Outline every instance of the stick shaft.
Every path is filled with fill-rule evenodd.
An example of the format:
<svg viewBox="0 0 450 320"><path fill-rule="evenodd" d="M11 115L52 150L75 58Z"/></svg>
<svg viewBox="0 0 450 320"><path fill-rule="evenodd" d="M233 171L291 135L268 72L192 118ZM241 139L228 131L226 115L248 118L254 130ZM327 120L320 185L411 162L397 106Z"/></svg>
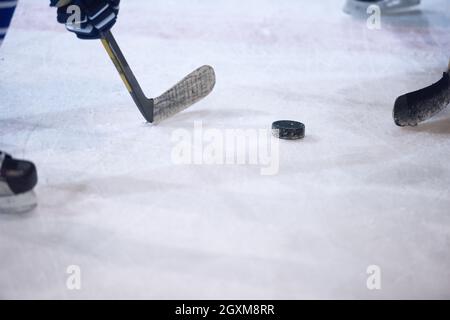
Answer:
<svg viewBox="0 0 450 320"><path fill-rule="evenodd" d="M125 85L143 116L149 122L153 122L153 104L152 100L146 98L137 80L134 75L110 30L106 32L102 33L101 41L104 47L107 52L120 75Z"/></svg>

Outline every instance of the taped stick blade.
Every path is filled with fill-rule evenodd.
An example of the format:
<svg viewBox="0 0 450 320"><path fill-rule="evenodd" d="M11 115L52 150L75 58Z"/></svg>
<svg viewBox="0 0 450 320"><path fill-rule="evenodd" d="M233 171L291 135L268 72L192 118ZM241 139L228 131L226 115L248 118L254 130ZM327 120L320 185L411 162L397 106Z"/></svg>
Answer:
<svg viewBox="0 0 450 320"><path fill-rule="evenodd" d="M174 115L182 111L209 95L215 86L216 80L214 69L209 66L203 66L190 74L169 90L160 96L154 99L154 122L157 123Z"/></svg>
<svg viewBox="0 0 450 320"><path fill-rule="evenodd" d="M426 88L400 96L395 103L393 115L395 122L398 126L416 126L420 123L429 119L447 107L450 102L450 84L449 73L445 73L442 79L436 83Z"/></svg>

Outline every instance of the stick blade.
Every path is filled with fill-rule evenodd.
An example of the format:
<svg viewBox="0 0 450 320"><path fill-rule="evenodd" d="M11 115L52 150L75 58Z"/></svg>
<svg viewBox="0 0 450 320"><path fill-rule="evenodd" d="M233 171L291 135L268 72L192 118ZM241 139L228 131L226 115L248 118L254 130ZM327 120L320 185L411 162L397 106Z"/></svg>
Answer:
<svg viewBox="0 0 450 320"><path fill-rule="evenodd" d="M450 82L449 73L445 73L442 79L436 83L426 88L400 96L395 103L393 115L396 124L401 127L410 126L416 126L420 123L429 119L447 107L450 102Z"/></svg>
<svg viewBox="0 0 450 320"><path fill-rule="evenodd" d="M210 66L202 66L187 76L172 88L160 96L154 99L154 123L157 123L174 115L184 110L204 98L211 93L215 86L216 80L214 69Z"/></svg>

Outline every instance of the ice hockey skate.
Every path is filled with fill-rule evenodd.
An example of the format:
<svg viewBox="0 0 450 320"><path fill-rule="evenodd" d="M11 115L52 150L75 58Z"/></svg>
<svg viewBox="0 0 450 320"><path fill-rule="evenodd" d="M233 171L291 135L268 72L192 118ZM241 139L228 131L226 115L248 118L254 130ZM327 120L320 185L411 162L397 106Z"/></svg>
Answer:
<svg viewBox="0 0 450 320"><path fill-rule="evenodd" d="M388 13L411 8L420 4L421 0L347 0L344 8L344 12L351 14L366 14L369 7L373 5L377 5L381 10L381 12Z"/></svg>
<svg viewBox="0 0 450 320"><path fill-rule="evenodd" d="M22 213L27 212L35 208L37 204L36 196L33 190L37 182L37 171L35 165L28 161L15 159L9 155L1 151L0 152L0 213Z"/></svg>

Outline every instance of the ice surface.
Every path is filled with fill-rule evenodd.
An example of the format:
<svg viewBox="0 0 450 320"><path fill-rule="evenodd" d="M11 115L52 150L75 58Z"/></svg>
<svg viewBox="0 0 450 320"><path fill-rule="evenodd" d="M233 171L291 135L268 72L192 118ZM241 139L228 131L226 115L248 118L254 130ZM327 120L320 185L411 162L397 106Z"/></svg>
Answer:
<svg viewBox="0 0 450 320"><path fill-rule="evenodd" d="M0 51L0 149L36 162L40 173L39 208L27 215L0 215L0 298L403 298L450 298L450 111L416 128L396 128L391 115L395 97L439 81L450 54L450 3L446 0L426 0L417 11L382 18L382 30L368 30L365 21L342 14L343 1L255 0L125 0L114 33L143 88L150 97L161 93L197 67L206 64L215 66L218 83L211 97L157 126L145 125L99 41L81 42L55 22L55 11L47 7L47 1L21 0L10 31ZM281 141L280 174L262 177L256 166L176 165L171 161L173 131L180 128L192 130L195 121L203 120L203 126L221 130L231 128L270 128L272 122L283 118L305 122L308 136L301 142ZM82 272L82 290L70 292L66 287L68 265L80 265ZM382 269L382 291L368 291L366 268L374 264Z"/></svg>

